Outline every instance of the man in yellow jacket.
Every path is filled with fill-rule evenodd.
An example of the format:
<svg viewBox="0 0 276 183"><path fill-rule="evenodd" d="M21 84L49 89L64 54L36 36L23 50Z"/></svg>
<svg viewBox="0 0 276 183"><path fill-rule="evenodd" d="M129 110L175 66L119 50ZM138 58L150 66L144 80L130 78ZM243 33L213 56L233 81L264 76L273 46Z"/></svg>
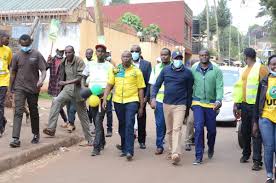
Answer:
<svg viewBox="0 0 276 183"><path fill-rule="evenodd" d="M242 156L240 159L240 163L245 163L250 158L251 152L251 140L252 126L253 122L252 121L253 117L254 105L256 100L258 85L261 79L267 75L268 71L266 67L261 65L261 64L256 62L256 53L254 49L250 48L244 49L245 61L247 65L244 69L239 80L234 87L234 104L233 111L236 118L241 117L242 122L241 127L241 131L243 139L243 149ZM252 170L257 171L261 169L262 163L262 158L261 154L262 146L262 140L260 134L253 138L253 165Z"/></svg>

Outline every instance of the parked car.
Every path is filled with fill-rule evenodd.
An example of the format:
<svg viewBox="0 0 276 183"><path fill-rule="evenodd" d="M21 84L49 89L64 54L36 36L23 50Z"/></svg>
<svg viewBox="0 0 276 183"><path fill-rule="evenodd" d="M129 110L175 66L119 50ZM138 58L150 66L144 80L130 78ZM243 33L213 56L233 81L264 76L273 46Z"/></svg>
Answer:
<svg viewBox="0 0 276 183"><path fill-rule="evenodd" d="M238 80L240 76L240 68L236 67L232 67L223 66L219 67L221 68L223 74L224 86L224 97L222 102L222 106L220 109L220 111L216 118L217 121L222 122L229 122L234 124L235 126L236 122L236 119L233 113L233 103L234 105L233 98L233 89L234 85Z"/></svg>

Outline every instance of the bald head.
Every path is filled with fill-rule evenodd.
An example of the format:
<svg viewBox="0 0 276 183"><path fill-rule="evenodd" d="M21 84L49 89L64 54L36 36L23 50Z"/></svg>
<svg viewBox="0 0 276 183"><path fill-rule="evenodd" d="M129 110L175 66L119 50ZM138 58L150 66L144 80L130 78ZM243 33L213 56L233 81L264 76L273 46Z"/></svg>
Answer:
<svg viewBox="0 0 276 183"><path fill-rule="evenodd" d="M121 56L122 64L124 68L127 68L131 66L132 62L132 57L131 52L127 51L124 51Z"/></svg>

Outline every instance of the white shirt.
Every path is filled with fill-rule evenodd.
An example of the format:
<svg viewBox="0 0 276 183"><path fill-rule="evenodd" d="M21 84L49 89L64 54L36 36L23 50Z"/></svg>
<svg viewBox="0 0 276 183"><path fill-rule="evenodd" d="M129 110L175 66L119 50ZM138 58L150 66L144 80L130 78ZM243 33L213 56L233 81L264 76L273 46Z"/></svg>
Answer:
<svg viewBox="0 0 276 183"><path fill-rule="evenodd" d="M140 58L137 62L133 61L133 63L138 69L140 66Z"/></svg>
<svg viewBox="0 0 276 183"><path fill-rule="evenodd" d="M88 77L88 81L85 82L87 82L89 87L93 86L91 85L97 85L95 84L102 86L102 88L106 88L107 83L108 79L108 73L110 69L113 69L113 65L109 62L105 61L106 62L100 63L95 61L92 61L88 62L82 74Z"/></svg>

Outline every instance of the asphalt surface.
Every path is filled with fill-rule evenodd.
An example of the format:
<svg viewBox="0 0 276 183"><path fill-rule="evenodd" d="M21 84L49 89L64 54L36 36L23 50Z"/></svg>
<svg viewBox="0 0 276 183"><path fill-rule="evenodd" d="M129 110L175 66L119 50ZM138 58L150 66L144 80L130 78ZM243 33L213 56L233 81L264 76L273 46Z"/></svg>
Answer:
<svg viewBox="0 0 276 183"><path fill-rule="evenodd" d="M194 158L194 149L189 152L184 151L184 145L182 159L180 165L176 166L172 165L166 158L166 153L158 156L154 155L155 147L155 130L151 111L149 110L149 118L147 129L147 150L140 150L137 143L135 143L135 155L133 161L129 162L124 158L119 157L119 151L114 147L119 141L119 135L115 132L112 137L107 139L107 145L104 151L98 156L94 157L90 156L91 151L91 147L81 147L77 145L70 148L63 148L39 159L0 174L0 182L11 183L73 183L77 182L84 183L96 182L107 183L111 182L116 183L139 183L143 182L174 183L190 182L197 183L260 183L265 181L265 170L257 172L251 170L252 160L248 163L240 164L239 159L241 155L241 150L238 145L236 136L235 128L231 127L218 127L217 139L214 158L209 161L205 152L204 163L198 166L192 165ZM115 119L115 129L117 122Z"/></svg>

